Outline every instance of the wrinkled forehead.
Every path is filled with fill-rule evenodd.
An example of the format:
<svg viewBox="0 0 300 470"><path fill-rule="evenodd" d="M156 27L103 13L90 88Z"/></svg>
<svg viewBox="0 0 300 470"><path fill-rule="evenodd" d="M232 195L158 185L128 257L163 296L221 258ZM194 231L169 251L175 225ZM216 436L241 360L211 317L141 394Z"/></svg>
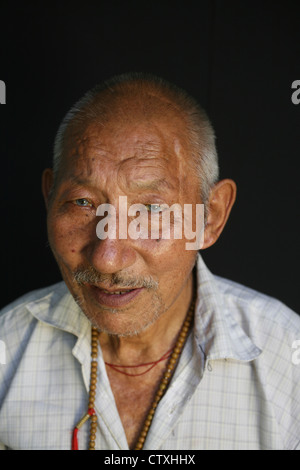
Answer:
<svg viewBox="0 0 300 470"><path fill-rule="evenodd" d="M157 164L176 166L179 170L179 165L190 164L190 152L185 123L181 115L172 109L167 109L159 102L154 106L147 108L146 103L142 107L141 103L126 101L112 106L96 117L84 116L70 124L65 136L63 152L63 157L66 163L75 165L78 159L90 158L93 154L104 157L108 160L113 160L118 163L132 158L138 161L146 159L150 160L155 159Z"/></svg>
<svg viewBox="0 0 300 470"><path fill-rule="evenodd" d="M97 95L90 101L81 106L80 110L76 112L67 129L65 139L69 143L74 137L74 131L78 134L83 134L87 128L96 125L105 129L113 129L116 134L125 126L129 126L133 129L138 125L143 125L148 127L149 137L150 142L151 128L163 126L166 133L171 132L174 137L180 138L183 144L187 144L187 126L185 113L175 102L167 98L162 94L156 94L152 93L148 90L138 89L129 89L125 91L118 90L111 92L107 90Z"/></svg>
<svg viewBox="0 0 300 470"><path fill-rule="evenodd" d="M121 124L114 120L111 125L101 126L95 123L90 124L83 133L78 129L70 139L65 154L62 179L89 181L96 184L102 181L102 186L107 178L130 190L157 189L167 184L174 189L182 185L190 173L186 164L186 156L185 151L177 134L164 129L161 123L140 122Z"/></svg>
<svg viewBox="0 0 300 470"><path fill-rule="evenodd" d="M198 188L199 183L196 175L195 166L191 154L186 123L182 112L174 106L160 98L148 95L145 97L137 96L133 98L126 95L121 98L119 96L93 104L82 110L79 116L68 127L64 141L62 164L60 168L58 182L69 180L78 181L88 181L97 186L108 185L104 181L111 180L123 188L135 190L147 188L155 190L157 185L162 188L161 182L181 192L190 185Z"/></svg>

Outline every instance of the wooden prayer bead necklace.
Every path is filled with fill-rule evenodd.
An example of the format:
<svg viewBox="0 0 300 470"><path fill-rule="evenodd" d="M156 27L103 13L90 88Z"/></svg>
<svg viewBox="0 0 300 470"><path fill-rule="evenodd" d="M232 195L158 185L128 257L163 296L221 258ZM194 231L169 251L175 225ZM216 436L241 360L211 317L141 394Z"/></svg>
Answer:
<svg viewBox="0 0 300 470"><path fill-rule="evenodd" d="M172 377L179 357L185 344L192 321L194 313L195 300L193 300L179 334L172 353L169 360L164 374L157 391L154 399L144 423L143 427L138 439L134 450L142 450L151 424L157 407L162 397L166 391L168 385ZM96 328L92 326L91 357L91 364L90 385L88 411L77 424L73 431L72 446L72 450L78 450L78 440L77 436L79 428L90 418L91 420L90 433L89 450L95 450L95 445L97 426L97 416L95 410L95 401L97 381L97 368L98 346L98 332Z"/></svg>
<svg viewBox="0 0 300 470"><path fill-rule="evenodd" d="M96 328L92 326L91 351L91 362L90 385L89 396L88 411L83 417L77 424L73 431L72 444L72 450L78 450L78 439L77 437L78 431L87 420L91 418L89 450L95 450L95 443L97 427L97 417L94 406L96 393L97 379L97 373L98 341L98 332Z"/></svg>
<svg viewBox="0 0 300 470"><path fill-rule="evenodd" d="M181 353L187 338L193 317L194 313L194 308L195 302L193 301L191 305L178 337L173 351L167 365L166 370L161 381L156 394L153 402L147 416L142 430L138 439L134 450L142 450L156 409L161 399L165 392L174 372L175 366Z"/></svg>

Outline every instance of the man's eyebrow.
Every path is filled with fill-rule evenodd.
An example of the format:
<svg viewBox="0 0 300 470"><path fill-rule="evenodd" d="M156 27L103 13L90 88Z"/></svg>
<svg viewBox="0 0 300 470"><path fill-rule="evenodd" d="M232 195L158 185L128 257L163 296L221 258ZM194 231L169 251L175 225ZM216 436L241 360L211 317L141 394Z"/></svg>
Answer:
<svg viewBox="0 0 300 470"><path fill-rule="evenodd" d="M174 186L168 181L164 179L156 179L154 180L133 180L128 183L128 185L129 189L134 190L154 190L165 189L169 189L173 190Z"/></svg>
<svg viewBox="0 0 300 470"><path fill-rule="evenodd" d="M82 173L80 174L70 172L70 173L66 175L65 180L64 178L65 183L69 183L73 184L77 186L92 186L93 184L93 182L91 178L89 178L89 175L83 175Z"/></svg>
<svg viewBox="0 0 300 470"><path fill-rule="evenodd" d="M71 182L77 185L82 186L90 185L91 183L91 181L86 178L85 178L82 176L72 175L67 179Z"/></svg>
<svg viewBox="0 0 300 470"><path fill-rule="evenodd" d="M132 191L139 190L145 191L150 190L156 191L161 190L174 190L175 186L169 181L160 177L159 179L155 179L141 180L143 179L128 180L127 183L128 189ZM71 174L65 182L76 186L87 187L94 187L94 185L90 179L85 177L82 175L77 175Z"/></svg>
<svg viewBox="0 0 300 470"><path fill-rule="evenodd" d="M71 175L73 176L68 176L63 182L63 187L64 189L62 194L64 195L68 193L71 190L75 188L89 188L93 190L94 186L91 182L91 181L83 177L77 176L79 177L75 176Z"/></svg>

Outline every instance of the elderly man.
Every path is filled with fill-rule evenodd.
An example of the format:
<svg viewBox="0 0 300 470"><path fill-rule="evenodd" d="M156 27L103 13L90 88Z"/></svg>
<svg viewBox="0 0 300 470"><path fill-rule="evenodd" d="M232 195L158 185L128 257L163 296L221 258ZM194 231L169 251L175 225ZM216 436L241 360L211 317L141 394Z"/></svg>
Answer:
<svg viewBox="0 0 300 470"><path fill-rule="evenodd" d="M236 186L231 179L218 181L218 169L213 130L204 112L191 97L171 84L152 76L128 75L117 77L87 93L67 114L60 127L55 141L53 169L44 170L42 187L47 208L49 242L64 282L28 294L4 309L0 317L1 339L6 344L6 362L0 366L0 441L3 448L20 449L236 449L300 449L300 366L293 359L293 347L300 338L300 318L278 301L211 274L202 261L198 248L205 249L214 244L223 230L235 200ZM194 236L201 232L201 246L187 245L188 235L175 236L175 229L182 220L189 222ZM169 214L169 236L165 236L162 220L165 213ZM138 219L136 235L125 225ZM179 218L170 209L174 204L184 211ZM129 212L137 204L140 211Z"/></svg>

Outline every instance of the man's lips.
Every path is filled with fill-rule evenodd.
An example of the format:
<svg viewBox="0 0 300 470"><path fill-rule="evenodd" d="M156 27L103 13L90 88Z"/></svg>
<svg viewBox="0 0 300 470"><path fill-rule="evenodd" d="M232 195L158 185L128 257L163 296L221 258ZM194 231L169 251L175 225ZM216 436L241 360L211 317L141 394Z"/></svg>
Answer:
<svg viewBox="0 0 300 470"><path fill-rule="evenodd" d="M104 305L110 307L119 307L124 306L138 296L144 289L143 287L139 288L129 289L121 288L109 289L109 290L98 287L94 285L88 284L88 287L93 297L99 304Z"/></svg>

